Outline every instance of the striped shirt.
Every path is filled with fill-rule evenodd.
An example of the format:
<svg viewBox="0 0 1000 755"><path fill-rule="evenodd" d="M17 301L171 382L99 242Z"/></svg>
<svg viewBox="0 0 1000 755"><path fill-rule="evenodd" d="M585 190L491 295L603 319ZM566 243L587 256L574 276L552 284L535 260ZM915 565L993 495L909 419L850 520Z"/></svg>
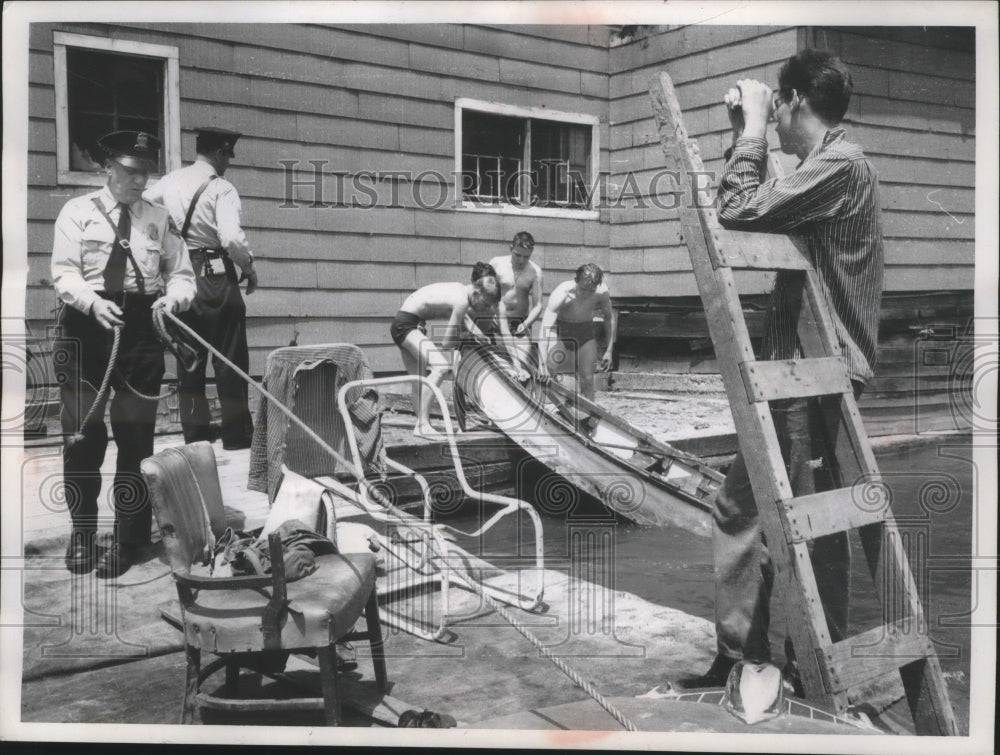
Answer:
<svg viewBox="0 0 1000 755"><path fill-rule="evenodd" d="M816 269L851 379L865 383L873 377L877 355L879 312L883 281L883 240L878 179L873 167L858 146L846 140L844 128L829 129L820 145L813 149L791 176L763 181L769 148L764 138L740 137L724 169L717 199L719 221L726 229L788 234ZM795 313L782 286L776 285L760 354L761 359L788 359L801 355L797 349Z"/></svg>

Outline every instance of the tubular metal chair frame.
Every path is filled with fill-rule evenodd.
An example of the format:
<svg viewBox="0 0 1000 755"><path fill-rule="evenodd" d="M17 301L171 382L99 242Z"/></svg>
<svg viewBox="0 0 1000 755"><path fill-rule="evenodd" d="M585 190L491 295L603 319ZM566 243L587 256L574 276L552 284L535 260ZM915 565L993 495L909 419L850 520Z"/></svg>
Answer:
<svg viewBox="0 0 1000 755"><path fill-rule="evenodd" d="M470 538L481 536L507 515L523 512L529 516L534 528L535 569L538 576L537 592L531 597L476 582L478 588L496 600L532 612L542 604L544 592L544 545L541 519L533 506L520 499L477 491L468 483L455 441L455 434L445 398L439 387L424 376L404 376L356 380L344 384L338 392L337 405L348 430L347 438L352 458L352 471L358 486L355 491L331 478L323 480L332 484L336 492L355 502L374 519L416 536L421 545L417 561L411 561L401 549L392 552L418 574L439 574L441 590L441 617L436 629L429 631L403 615L383 609L387 622L421 638L436 641L445 637L449 610L449 587L452 583L470 590L468 582L472 577L453 568L445 532ZM422 492L423 518L419 519L395 507L375 490L366 478L354 430L354 422L346 401L347 392L354 388L363 388L418 383L432 392L442 413L448 447L459 485L466 496L482 503L502 506L485 523L473 532L467 532L450 526L432 523L432 503L430 486L421 474L389 458L385 462L390 469L415 479Z"/></svg>

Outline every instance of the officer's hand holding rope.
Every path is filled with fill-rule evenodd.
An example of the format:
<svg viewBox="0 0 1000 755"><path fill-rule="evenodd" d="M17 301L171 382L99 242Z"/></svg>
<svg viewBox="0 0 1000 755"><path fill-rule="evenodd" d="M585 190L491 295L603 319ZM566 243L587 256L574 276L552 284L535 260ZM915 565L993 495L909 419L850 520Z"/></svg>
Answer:
<svg viewBox="0 0 1000 755"><path fill-rule="evenodd" d="M117 327L121 327L125 324L122 319L123 313L120 307L112 301L104 299L97 299L93 305L92 310L92 315L96 320L104 329L109 330Z"/></svg>

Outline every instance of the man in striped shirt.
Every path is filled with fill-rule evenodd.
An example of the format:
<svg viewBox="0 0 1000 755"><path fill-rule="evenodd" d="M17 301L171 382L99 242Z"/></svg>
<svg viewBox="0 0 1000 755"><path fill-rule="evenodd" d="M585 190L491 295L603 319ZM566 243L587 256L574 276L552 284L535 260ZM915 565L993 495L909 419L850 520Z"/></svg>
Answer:
<svg viewBox="0 0 1000 755"><path fill-rule="evenodd" d="M883 274L883 245L878 181L872 165L839 125L847 109L852 89L851 75L840 60L826 52L806 49L791 57L782 67L776 92L758 81L742 79L725 96L735 139L721 177L717 201L719 222L728 229L788 234L815 266L856 396L874 375ZM767 662L772 658L768 638L770 594L774 573L758 521L756 506L743 457L738 455L715 502L713 543L716 580L717 657L706 674L679 680L681 687L722 686L736 661ZM816 462L824 453L816 428L822 426L816 401L788 400L771 403L794 494L805 495L834 485L826 465ZM817 583L833 641L842 639L847 633L850 555L846 533L815 540L812 555ZM772 296L771 311L758 358L787 359L799 356L793 305L780 277ZM796 155L802 162L788 177L767 179L767 123L774 121L783 153ZM786 640L787 674L801 695L790 642Z"/></svg>

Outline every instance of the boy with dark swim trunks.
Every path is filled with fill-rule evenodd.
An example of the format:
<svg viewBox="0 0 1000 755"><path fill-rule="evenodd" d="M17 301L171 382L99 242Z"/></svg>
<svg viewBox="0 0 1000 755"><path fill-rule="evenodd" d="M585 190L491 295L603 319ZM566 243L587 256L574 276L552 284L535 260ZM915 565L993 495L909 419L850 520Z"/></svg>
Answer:
<svg viewBox="0 0 1000 755"><path fill-rule="evenodd" d="M499 310L499 326L504 346L518 370L529 362L531 351L531 328L542 312L542 272L540 267L531 260L535 244L532 235L524 230L514 235L510 248L510 255L496 256L489 262L496 271L502 294Z"/></svg>
<svg viewBox="0 0 1000 755"><path fill-rule="evenodd" d="M452 282L430 284L417 290L406 299L390 327L390 333L394 342L400 349L407 372L414 375L426 375L438 387L451 366L449 358L426 334L426 319L448 319L441 347L447 349L456 349L465 335L478 339L487 339L472 317L486 318L495 313L500 297L500 288L495 276L484 275L471 284ZM429 411L432 394L417 383L413 389L413 405L416 418L414 433L425 438L438 438L440 434L429 422Z"/></svg>
<svg viewBox="0 0 1000 755"><path fill-rule="evenodd" d="M575 360L574 371L577 382L577 390L590 400L594 398L594 374L597 369L603 372L610 370L613 351L615 325L609 290L603 282L603 273L597 265L589 262L577 269L574 280L559 284L550 296L542 318L539 366L540 376L545 377L552 373L565 371L563 367L572 356ZM593 317L597 311L603 314L607 348L598 361L596 340L594 336Z"/></svg>

